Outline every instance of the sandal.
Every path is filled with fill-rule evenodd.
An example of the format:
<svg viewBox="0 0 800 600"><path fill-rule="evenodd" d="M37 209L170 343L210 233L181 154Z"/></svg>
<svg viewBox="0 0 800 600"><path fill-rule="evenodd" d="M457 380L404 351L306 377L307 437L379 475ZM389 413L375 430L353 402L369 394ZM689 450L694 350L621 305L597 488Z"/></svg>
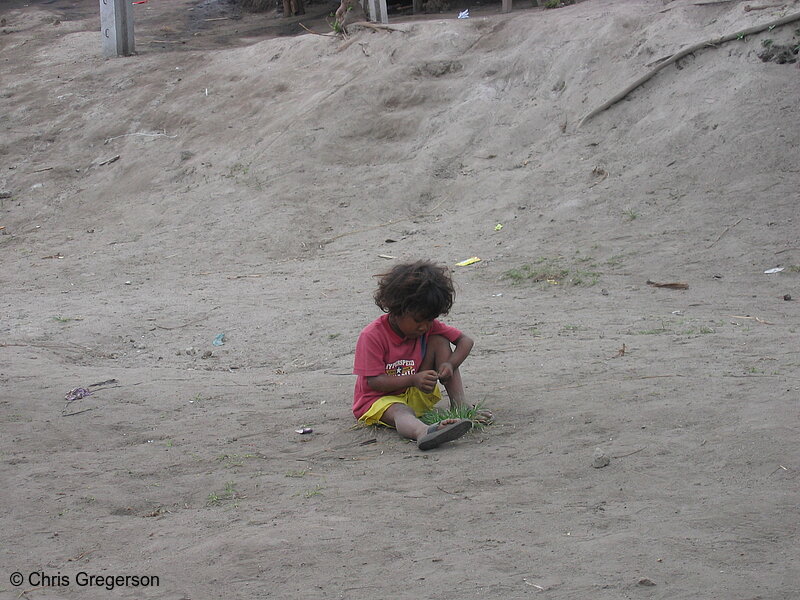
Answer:
<svg viewBox="0 0 800 600"><path fill-rule="evenodd" d="M473 425L471 420L467 419L460 419L453 423L441 426L441 422L431 425L428 429L427 433L420 438L417 442L419 449L424 451L436 448L445 443L459 438L471 430Z"/></svg>

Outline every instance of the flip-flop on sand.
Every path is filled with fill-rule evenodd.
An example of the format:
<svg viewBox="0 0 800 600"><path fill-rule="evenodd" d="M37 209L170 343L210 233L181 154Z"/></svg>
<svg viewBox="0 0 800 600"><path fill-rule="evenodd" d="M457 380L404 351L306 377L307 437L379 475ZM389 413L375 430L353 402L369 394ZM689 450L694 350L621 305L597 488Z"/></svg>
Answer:
<svg viewBox="0 0 800 600"><path fill-rule="evenodd" d="M468 432L473 426L472 422L468 419L461 419L453 423L441 427L441 422L431 425L428 429L427 433L418 440L418 448L423 451L436 448L445 443L459 438Z"/></svg>

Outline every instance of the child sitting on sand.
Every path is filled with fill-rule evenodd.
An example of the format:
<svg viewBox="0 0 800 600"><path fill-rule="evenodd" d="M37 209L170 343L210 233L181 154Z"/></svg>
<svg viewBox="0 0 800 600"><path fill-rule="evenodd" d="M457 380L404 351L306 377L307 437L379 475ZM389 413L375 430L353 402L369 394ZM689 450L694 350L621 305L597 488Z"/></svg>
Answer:
<svg viewBox="0 0 800 600"><path fill-rule="evenodd" d="M402 437L416 440L420 450L428 450L461 437L472 428L470 419L446 419L429 427L418 418L442 400L437 382L442 381L448 393L451 407L464 406L465 396L459 367L469 354L474 341L457 329L440 322L437 317L447 314L452 306L455 292L447 269L425 261L397 265L382 276L374 296L377 306L386 313L364 328L357 341L354 362L354 372L357 376L354 394L353 413L360 422L371 425L380 424L395 428Z"/></svg>

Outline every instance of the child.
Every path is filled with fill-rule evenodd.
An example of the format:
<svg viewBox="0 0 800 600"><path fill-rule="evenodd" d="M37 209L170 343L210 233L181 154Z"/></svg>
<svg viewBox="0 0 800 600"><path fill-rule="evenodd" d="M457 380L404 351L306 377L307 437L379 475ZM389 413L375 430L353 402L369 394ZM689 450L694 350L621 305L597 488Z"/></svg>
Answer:
<svg viewBox="0 0 800 600"><path fill-rule="evenodd" d="M429 427L418 418L441 400L441 393L436 382L441 381L448 392L451 408L465 405L465 396L459 367L469 354L474 341L460 331L437 320L440 315L447 314L452 306L455 292L447 269L425 261L397 265L382 276L374 296L377 306L386 313L371 323L361 332L355 350L354 373L358 376L354 393L353 413L358 420L366 424L381 424L396 428L401 436L415 440L421 450L432 449L462 436L472 428L472 422L467 419L447 419Z"/></svg>

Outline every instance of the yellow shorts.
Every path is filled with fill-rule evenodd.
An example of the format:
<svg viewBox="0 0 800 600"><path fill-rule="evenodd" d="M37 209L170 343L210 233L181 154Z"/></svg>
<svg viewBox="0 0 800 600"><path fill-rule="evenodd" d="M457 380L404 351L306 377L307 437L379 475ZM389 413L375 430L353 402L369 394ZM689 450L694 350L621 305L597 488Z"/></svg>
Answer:
<svg viewBox="0 0 800 600"><path fill-rule="evenodd" d="M392 427L381 420L382 415L392 404L401 403L410 407L415 413L418 418L431 409L442 399L442 395L438 385L437 385L432 393L428 394L415 387L409 387L401 395L389 395L378 398L364 414L359 418L359 422L369 425L379 425L377 424Z"/></svg>

